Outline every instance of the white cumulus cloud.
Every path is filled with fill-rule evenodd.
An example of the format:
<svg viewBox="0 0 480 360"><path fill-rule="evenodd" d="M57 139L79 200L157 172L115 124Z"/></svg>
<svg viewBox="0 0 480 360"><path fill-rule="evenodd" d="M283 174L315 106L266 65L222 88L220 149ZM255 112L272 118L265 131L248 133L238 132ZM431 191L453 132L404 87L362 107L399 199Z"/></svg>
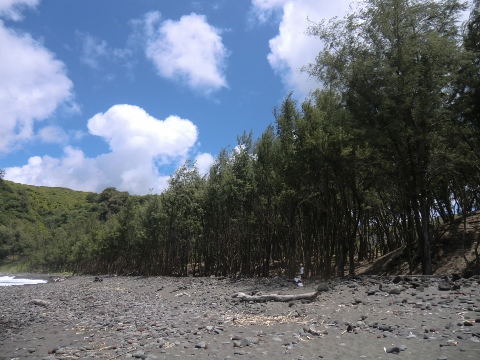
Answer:
<svg viewBox="0 0 480 360"><path fill-rule="evenodd" d="M222 43L221 31L208 23L205 16L193 13L189 15L182 16L179 21L167 20L160 23L159 28L155 29L156 24L161 20L158 12L153 12L146 15L145 20L145 29L147 38L146 49L146 56L154 63L160 76L170 79L183 81L191 88L207 94L228 86L224 73L225 62L229 52Z"/></svg>
<svg viewBox="0 0 480 360"><path fill-rule="evenodd" d="M280 11L282 15L279 24L279 33L269 41L270 51L268 55L268 60L271 67L281 78L287 90L295 90L295 97L301 98L320 86L315 80L309 78L308 74L301 73L300 69L307 64L315 62L315 58L323 46L319 40L306 34L307 28L311 25L309 21L317 22L337 16L342 17L348 9L351 0L339 0L335 2L324 0L252 0L252 9L260 22L265 22L271 17L272 13Z"/></svg>
<svg viewBox="0 0 480 360"><path fill-rule="evenodd" d="M64 155L60 158L56 158L46 155L42 157L38 156L34 156L29 159L27 164L23 166L6 168L5 179L20 183L41 186L52 186L67 187L74 190L91 191L96 191L104 180L95 163L95 159L90 159L86 158L81 150L68 146L64 148Z"/></svg>
<svg viewBox="0 0 480 360"><path fill-rule="evenodd" d="M211 154L207 153L200 153L202 154L198 154L195 158L195 165L198 171L201 175L207 175L209 172L210 168L213 164L215 161L215 159Z"/></svg>
<svg viewBox="0 0 480 360"><path fill-rule="evenodd" d="M91 135L99 136L109 144L110 152L88 159L83 152L70 146L65 147L62 158L42 157L36 156L29 159L28 164L20 167L6 168L5 178L12 181L41 186L60 186L78 190L99 192L110 186L135 194L148 194L152 188L155 192L160 192L166 188L169 176L160 174L159 166L177 164L184 161L195 144L198 137L197 127L190 121L176 116L170 116L163 120L156 119L140 107L125 104L114 106L104 113L98 113L88 121L88 128Z"/></svg>
<svg viewBox="0 0 480 360"><path fill-rule="evenodd" d="M72 90L73 84L67 76L64 63L60 61L40 43L32 38L29 34L16 32L5 27L0 19L0 116L2 124L0 128L0 153L7 153L20 146L22 142L30 140L34 137L33 130L33 125L36 120L43 120L49 117L60 104L71 101L73 97Z"/></svg>

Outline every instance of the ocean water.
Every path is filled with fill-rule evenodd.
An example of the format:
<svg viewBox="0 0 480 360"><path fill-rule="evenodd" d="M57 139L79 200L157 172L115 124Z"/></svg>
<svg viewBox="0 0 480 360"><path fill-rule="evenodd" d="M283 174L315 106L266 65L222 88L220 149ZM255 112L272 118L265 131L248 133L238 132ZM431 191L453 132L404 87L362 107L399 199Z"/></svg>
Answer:
<svg viewBox="0 0 480 360"><path fill-rule="evenodd" d="M36 284L45 283L48 281L43 280L35 279L37 280L31 279L27 279L15 278L12 276L0 276L0 286L10 286L17 285L32 284Z"/></svg>

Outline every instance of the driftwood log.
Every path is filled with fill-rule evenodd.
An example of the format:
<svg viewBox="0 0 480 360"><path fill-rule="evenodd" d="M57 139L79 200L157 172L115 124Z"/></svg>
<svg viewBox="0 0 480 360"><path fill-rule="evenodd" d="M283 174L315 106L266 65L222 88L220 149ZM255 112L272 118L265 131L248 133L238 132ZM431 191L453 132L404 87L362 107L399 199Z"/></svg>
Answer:
<svg viewBox="0 0 480 360"><path fill-rule="evenodd" d="M297 300L313 300L322 292L330 290L327 284L322 283L318 287L316 291L314 292L292 295L267 294L248 295L242 292L235 293L232 297L245 301L263 302L268 301L287 302Z"/></svg>

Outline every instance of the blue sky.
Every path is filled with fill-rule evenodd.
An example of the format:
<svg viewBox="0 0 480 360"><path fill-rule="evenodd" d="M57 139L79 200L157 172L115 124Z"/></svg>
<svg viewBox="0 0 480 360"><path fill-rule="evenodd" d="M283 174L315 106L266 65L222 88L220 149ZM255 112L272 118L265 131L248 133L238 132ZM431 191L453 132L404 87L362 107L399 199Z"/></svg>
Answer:
<svg viewBox="0 0 480 360"><path fill-rule="evenodd" d="M6 179L21 183L43 186L60 186L78 190L99 192L110 186L135 194L159 193L166 188L169 175L187 159L195 160L200 173L205 173L223 147L236 147L236 137L252 130L255 140L274 120L273 111L291 90L299 100L320 85L298 71L300 67L314 60L322 45L318 40L304 35L309 20L318 21L346 13L350 1L298 0L90 0L0 0L0 155L0 168L6 170Z"/></svg>

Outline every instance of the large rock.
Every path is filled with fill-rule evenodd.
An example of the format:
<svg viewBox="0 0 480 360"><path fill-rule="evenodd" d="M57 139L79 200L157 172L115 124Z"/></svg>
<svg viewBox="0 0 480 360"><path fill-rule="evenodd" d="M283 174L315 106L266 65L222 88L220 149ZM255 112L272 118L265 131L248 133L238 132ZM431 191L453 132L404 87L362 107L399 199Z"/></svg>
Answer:
<svg viewBox="0 0 480 360"><path fill-rule="evenodd" d="M457 281L461 279L462 277L457 273L453 273L452 276L452 281Z"/></svg>
<svg viewBox="0 0 480 360"><path fill-rule="evenodd" d="M438 284L438 289L441 291L451 291L453 288L451 284L447 282L442 282Z"/></svg>
<svg viewBox="0 0 480 360"><path fill-rule="evenodd" d="M397 284L403 281L404 280L402 276L398 275L391 281L395 284Z"/></svg>
<svg viewBox="0 0 480 360"><path fill-rule="evenodd" d="M318 287L317 288L317 292L322 293L320 292L325 292L330 290L329 286L325 283L320 283Z"/></svg>

